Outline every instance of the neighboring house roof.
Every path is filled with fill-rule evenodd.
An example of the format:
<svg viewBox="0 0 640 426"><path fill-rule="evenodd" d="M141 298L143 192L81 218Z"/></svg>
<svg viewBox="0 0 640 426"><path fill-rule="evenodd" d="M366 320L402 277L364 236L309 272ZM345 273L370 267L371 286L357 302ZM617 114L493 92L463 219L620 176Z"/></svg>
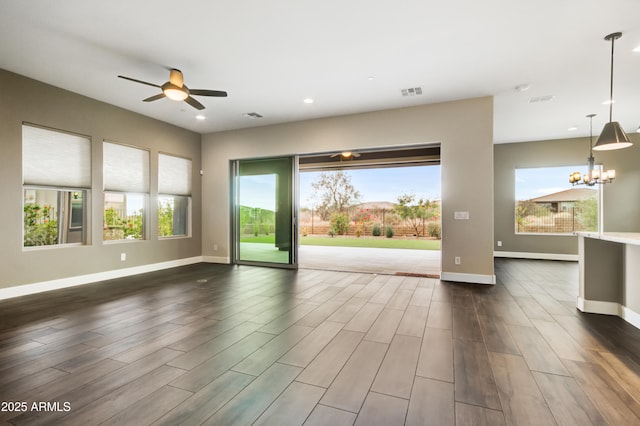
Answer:
<svg viewBox="0 0 640 426"><path fill-rule="evenodd" d="M596 197L597 193L597 190L588 188L572 188L570 189L554 193L531 199L530 201L537 203L571 202L583 200Z"/></svg>

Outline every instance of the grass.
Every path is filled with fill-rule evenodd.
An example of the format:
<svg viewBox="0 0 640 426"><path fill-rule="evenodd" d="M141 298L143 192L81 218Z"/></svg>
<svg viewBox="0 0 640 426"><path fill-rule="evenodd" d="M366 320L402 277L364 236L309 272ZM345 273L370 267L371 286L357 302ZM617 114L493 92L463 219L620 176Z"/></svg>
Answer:
<svg viewBox="0 0 640 426"><path fill-rule="evenodd" d="M440 250L440 240L413 239L397 238L374 238L340 237L329 238L325 237L308 237L300 237L300 245L306 245L329 246L354 247L381 248L414 249L419 250Z"/></svg>
<svg viewBox="0 0 640 426"><path fill-rule="evenodd" d="M368 238L346 237L336 237L332 238L326 237L314 237L309 236L300 238L300 245L333 246L345 247L382 248L412 249L421 250L441 250L441 240L434 240L403 238ZM275 244L275 234L267 236L261 235L257 237L251 236L242 236L241 242Z"/></svg>

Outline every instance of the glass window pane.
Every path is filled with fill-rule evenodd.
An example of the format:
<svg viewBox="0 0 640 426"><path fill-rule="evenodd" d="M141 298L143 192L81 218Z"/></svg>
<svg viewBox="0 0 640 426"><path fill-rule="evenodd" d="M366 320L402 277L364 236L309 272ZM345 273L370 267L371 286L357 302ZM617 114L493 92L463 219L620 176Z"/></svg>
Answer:
<svg viewBox="0 0 640 426"><path fill-rule="evenodd" d="M62 190L35 188L24 188L23 226L23 247L42 246L76 243L85 243L85 231L86 191L80 190Z"/></svg>
<svg viewBox="0 0 640 426"><path fill-rule="evenodd" d="M293 263L292 206L292 158L278 158L265 160L248 160L239 162L239 175L237 179L237 216L236 220L237 226L236 233L238 240L238 249L237 258L241 261L288 264Z"/></svg>
<svg viewBox="0 0 640 426"><path fill-rule="evenodd" d="M104 214L103 241L122 240L137 240L144 239L144 222L147 196L143 194L116 193L106 192L104 199Z"/></svg>
<svg viewBox="0 0 640 426"><path fill-rule="evenodd" d="M189 236L189 229L188 225L190 197L176 196L167 196L163 195L158 197L158 237L181 236Z"/></svg>
<svg viewBox="0 0 640 426"><path fill-rule="evenodd" d="M599 222L599 185L593 186L582 185L572 186L569 182L569 175L574 172L586 173L586 166L554 167L516 169L515 182L516 193L515 214L515 232L521 234L571 234L577 231L597 231Z"/></svg>

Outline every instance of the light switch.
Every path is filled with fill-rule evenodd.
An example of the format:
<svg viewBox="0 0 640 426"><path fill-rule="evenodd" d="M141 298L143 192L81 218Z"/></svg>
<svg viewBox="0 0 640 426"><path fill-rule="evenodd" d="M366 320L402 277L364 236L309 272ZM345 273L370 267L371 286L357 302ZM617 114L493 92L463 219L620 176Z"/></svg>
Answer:
<svg viewBox="0 0 640 426"><path fill-rule="evenodd" d="M456 211L454 214L454 219L457 220L468 220L469 218L469 212L467 211Z"/></svg>

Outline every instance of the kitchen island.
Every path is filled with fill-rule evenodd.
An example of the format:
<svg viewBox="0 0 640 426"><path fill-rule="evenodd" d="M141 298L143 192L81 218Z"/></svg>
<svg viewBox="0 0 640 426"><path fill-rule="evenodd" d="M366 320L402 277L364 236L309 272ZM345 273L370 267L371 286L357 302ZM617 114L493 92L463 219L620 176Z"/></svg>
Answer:
<svg viewBox="0 0 640 426"><path fill-rule="evenodd" d="M606 232L602 233L588 232L576 232L579 239L579 291L576 307L583 312L616 315L640 329L640 233L624 232Z"/></svg>

